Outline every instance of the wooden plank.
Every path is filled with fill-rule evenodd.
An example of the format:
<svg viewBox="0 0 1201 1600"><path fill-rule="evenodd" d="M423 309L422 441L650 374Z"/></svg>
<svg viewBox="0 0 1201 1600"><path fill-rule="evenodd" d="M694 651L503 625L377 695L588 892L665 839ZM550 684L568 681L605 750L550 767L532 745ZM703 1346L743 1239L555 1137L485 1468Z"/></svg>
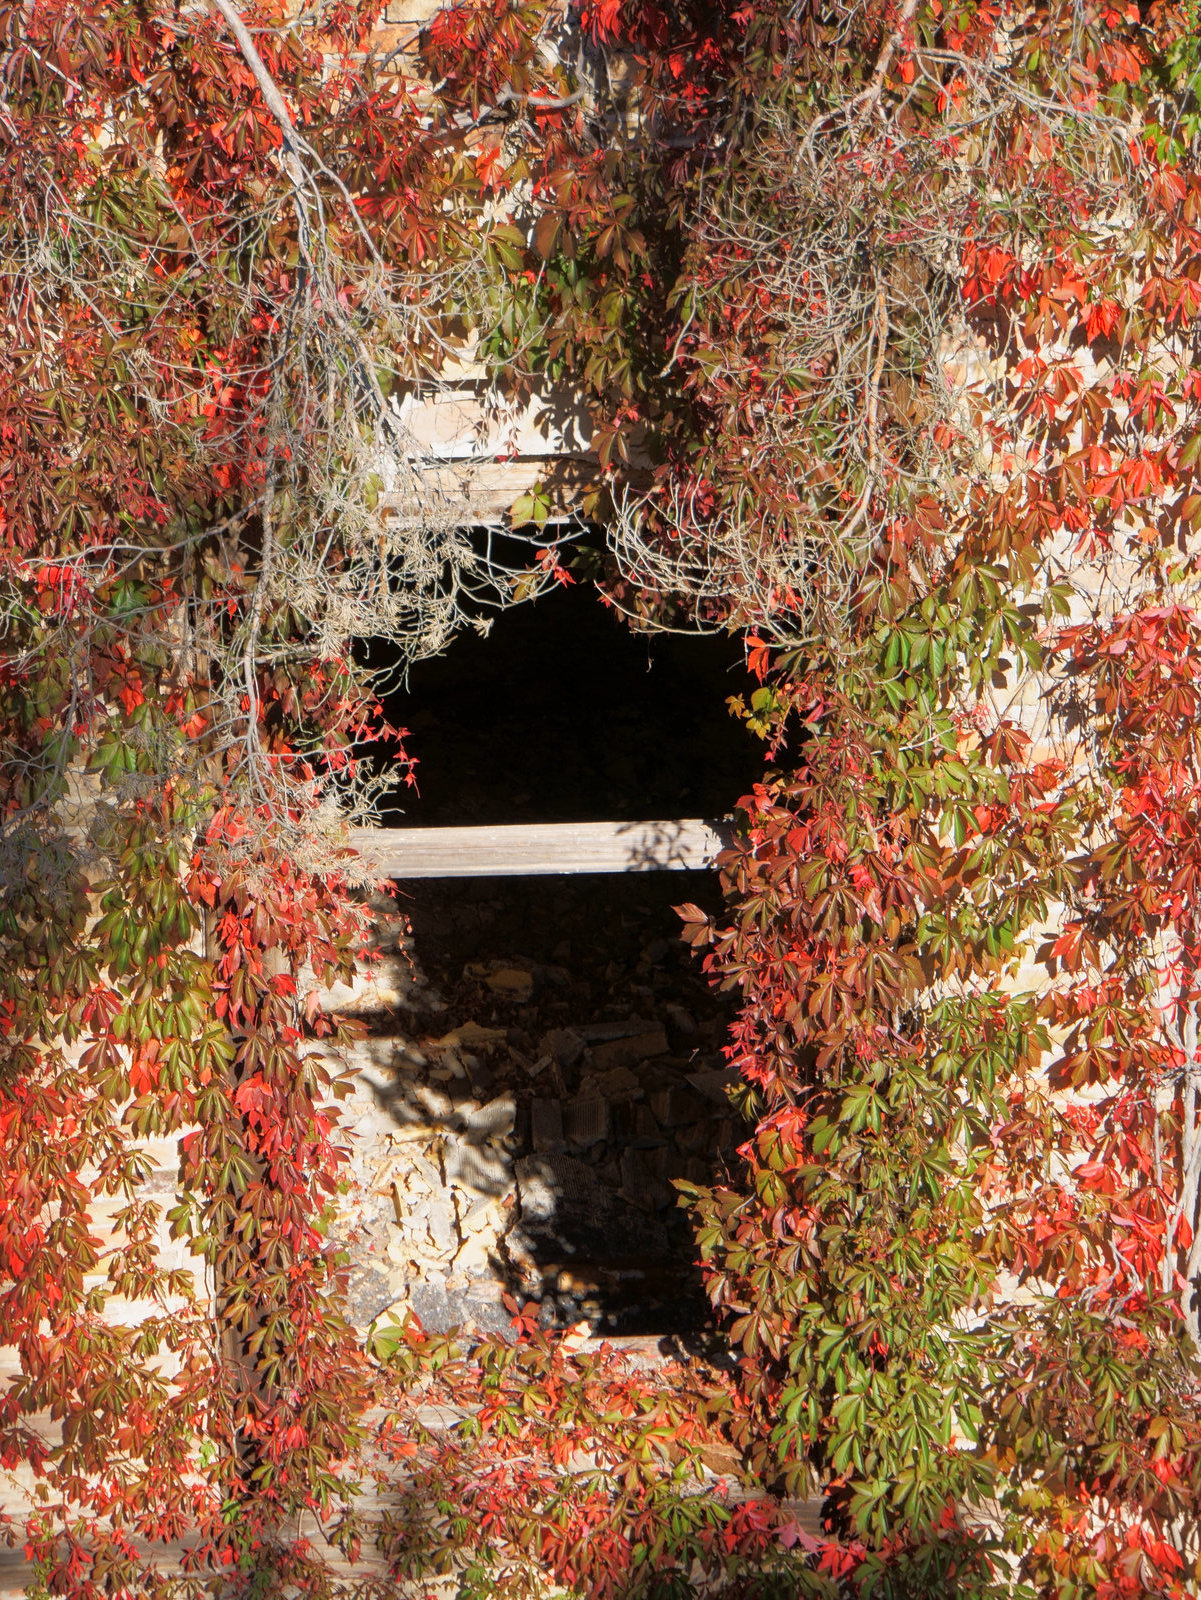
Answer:
<svg viewBox="0 0 1201 1600"><path fill-rule="evenodd" d="M708 868L730 837L726 825L695 819L640 822L607 822L352 830L352 845L373 863L382 876L397 878L456 877L604 873Z"/></svg>

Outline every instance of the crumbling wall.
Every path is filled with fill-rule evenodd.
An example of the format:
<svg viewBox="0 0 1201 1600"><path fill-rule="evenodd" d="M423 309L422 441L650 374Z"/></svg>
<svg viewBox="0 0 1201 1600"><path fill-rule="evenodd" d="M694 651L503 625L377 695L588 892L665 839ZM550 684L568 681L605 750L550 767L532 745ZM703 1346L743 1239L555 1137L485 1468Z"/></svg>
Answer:
<svg viewBox="0 0 1201 1600"><path fill-rule="evenodd" d="M676 998L680 975L674 943L660 939L591 984L563 966L520 956L468 962L450 979L449 998L432 988L398 916L384 908L379 913L381 954L374 977L333 1000L360 1016L372 1032L350 1052L354 1091L343 1107L353 1179L339 1206L338 1234L351 1255L350 1314L364 1330L386 1310L415 1313L429 1329L469 1322L484 1330L508 1326L505 1295L541 1301L546 1324L587 1325L590 1333L671 1330L701 1306L689 1229L677 1206L673 1177L707 1182L737 1141L740 1124L726 1094L736 1079L717 1050L724 1025L717 996L701 1020ZM705 992L693 972L694 1007L706 1010Z"/></svg>

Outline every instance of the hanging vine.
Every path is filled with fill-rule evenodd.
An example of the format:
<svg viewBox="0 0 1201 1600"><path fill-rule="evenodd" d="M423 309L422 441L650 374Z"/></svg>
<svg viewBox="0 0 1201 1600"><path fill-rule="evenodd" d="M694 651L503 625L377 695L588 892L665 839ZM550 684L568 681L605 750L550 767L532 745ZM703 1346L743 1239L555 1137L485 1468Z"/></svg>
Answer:
<svg viewBox="0 0 1201 1600"><path fill-rule="evenodd" d="M0 1462L45 1490L20 1532L45 1594L354 1592L336 1560L374 1548L379 1592L419 1592L451 1573L463 1593L696 1594L1187 1595L1198 1583L1200 1501L1197 712L1201 251L1197 16L1185 5L617 5L448 6L417 37L372 47L379 6L235 7L0 5L0 279L9 335L0 358L3 807L0 939L0 1327L19 1368L0 1398ZM393 396L432 385L469 332L489 371L524 396L548 380L578 385L593 413L602 476L587 507L611 528L608 598L650 622L743 628L760 688L739 711L764 735L770 765L723 865L728 911L713 923L685 907L686 934L742 1005L730 1046L752 1128L737 1182L686 1188L710 1293L739 1356L736 1380L676 1371L655 1384L539 1336L515 1307L515 1341L443 1342L408 1324L359 1345L340 1313L341 1259L322 1233L341 1170L336 1092L308 1045L334 1032L317 989L359 961L365 932L336 805L371 802L364 740L390 740L351 640L387 632L412 656L441 647L475 601L513 593L505 573L479 571L443 487L402 433ZM740 1496L714 1496L702 1452L735 1446ZM407 1512L369 1519L354 1485L374 1470ZM167 1198L147 1189L152 1151L177 1150ZM793 1498L822 1497L821 1537L795 1520ZM458 1410L436 1439L418 1412L435 1399ZM550 500L534 489L517 515L545 520Z"/></svg>

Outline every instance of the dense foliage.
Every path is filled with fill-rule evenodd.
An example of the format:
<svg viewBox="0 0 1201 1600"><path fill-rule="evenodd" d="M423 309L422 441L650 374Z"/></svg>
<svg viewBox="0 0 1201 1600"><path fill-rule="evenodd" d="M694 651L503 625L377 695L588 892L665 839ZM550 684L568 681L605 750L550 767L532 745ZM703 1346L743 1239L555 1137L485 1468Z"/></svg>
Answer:
<svg viewBox="0 0 1201 1600"><path fill-rule="evenodd" d="M765 1477L823 1489L858 1582L877 1592L1177 1593L1193 1587L1201 1468L1195 925L1197 313L1201 304L1195 24L1171 9L1081 14L1051 7L1016 17L915 12L886 78L863 79L863 52L799 32L807 122L793 81L758 112L749 187L739 166L702 209L683 293L693 317L677 357L712 425L635 530L661 571L709 568L691 594L705 605L723 590L758 631L752 654L765 686L745 710L773 741L783 772L746 799L746 840L726 863L731 919L689 933L745 1003L732 1049L757 1097L745 1186L694 1194L713 1301L729 1311L756 1417L743 1438Z"/></svg>
<svg viewBox="0 0 1201 1600"><path fill-rule="evenodd" d="M153 1541L186 1540L193 1592L348 1589L304 1527L355 1551L376 1539L395 1594L458 1571L463 1594L642 1593L1172 1595L1196 1592L1201 1484L1198 732L1201 218L1198 16L1185 5L573 4L471 0L396 38L373 6L39 4L0 5L0 278L9 333L0 356L4 791L0 1109L0 1331L20 1363L0 1405L0 1463L28 1468L46 1492L24 1535L49 1593L145 1595L170 1584ZM480 573L444 475L422 470L399 417L469 347L518 396L561 381L588 398L602 470L585 507L610 529L609 598L650 621L744 628L761 688L740 710L765 737L771 769L723 866L730 910L715 926L686 908L687 935L743 1004L731 1047L754 1126L737 1183L689 1192L709 1286L738 1354L737 1380L641 1377L538 1336L468 1346L385 1328L362 1350L339 1312L339 1260L322 1235L340 1170L335 1095L309 1045L330 1030L316 986L352 968L363 935L332 800L371 797L354 749L384 729L350 641L374 631L413 655L441 647L478 592L528 592L530 574ZM699 1465L735 1443L751 1499L697 1494ZM171 1200L147 1191L148 1139L180 1144ZM352 1479L371 1471L391 1485L380 1530L353 1509ZM793 1521L788 1496L824 1497L823 1539ZM536 488L514 516L545 523L551 497ZM431 1405L457 1408L450 1433L427 1428Z"/></svg>

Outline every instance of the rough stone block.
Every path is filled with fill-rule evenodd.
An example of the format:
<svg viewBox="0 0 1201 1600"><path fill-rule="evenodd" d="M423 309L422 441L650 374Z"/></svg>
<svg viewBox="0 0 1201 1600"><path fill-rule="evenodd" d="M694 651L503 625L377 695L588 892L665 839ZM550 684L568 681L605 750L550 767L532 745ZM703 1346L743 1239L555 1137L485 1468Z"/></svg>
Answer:
<svg viewBox="0 0 1201 1600"><path fill-rule="evenodd" d="M670 1202L673 1193L666 1181L668 1151L666 1145L654 1149L627 1148L621 1155L622 1195L633 1204L640 1207L657 1208Z"/></svg>
<svg viewBox="0 0 1201 1600"><path fill-rule="evenodd" d="M569 1142L588 1147L605 1139L609 1132L609 1108L606 1101L598 1097L584 1097L568 1102L563 1108L563 1132Z"/></svg>
<svg viewBox="0 0 1201 1600"><path fill-rule="evenodd" d="M534 987L533 973L524 969L510 968L503 968L488 975L485 981L489 989L503 998L519 1001L528 1000L532 995Z"/></svg>
<svg viewBox="0 0 1201 1600"><path fill-rule="evenodd" d="M711 1118L706 1120L686 1125L678 1130L675 1139L678 1148L689 1153L696 1154L717 1150L714 1126Z"/></svg>
<svg viewBox="0 0 1201 1600"><path fill-rule="evenodd" d="M503 1138L513 1132L516 1116L516 1103L512 1094L502 1094L466 1116L465 1136L469 1143L478 1144Z"/></svg>
<svg viewBox="0 0 1201 1600"><path fill-rule="evenodd" d="M575 1029L554 1029L544 1035L540 1043L540 1049L542 1053L551 1055L561 1068L570 1068L578 1061L585 1048L585 1041Z"/></svg>
<svg viewBox="0 0 1201 1600"><path fill-rule="evenodd" d="M625 1066L619 1066L603 1073L595 1080L600 1093L605 1099L610 1101L641 1096L644 1092L638 1077Z"/></svg>
<svg viewBox="0 0 1201 1600"><path fill-rule="evenodd" d="M686 1036L691 1036L696 1030L696 1022L691 1012L685 1006L675 1003L669 1003L664 1008L664 1013L669 1023L680 1033Z"/></svg>
<svg viewBox="0 0 1201 1600"><path fill-rule="evenodd" d="M408 1297L408 1303L425 1328L434 1332L444 1332L453 1327L471 1323L483 1331L503 1331L509 1327L510 1316L501 1303L501 1286L482 1278L467 1289L450 1289L445 1284L434 1282L413 1284Z"/></svg>
<svg viewBox="0 0 1201 1600"><path fill-rule="evenodd" d="M740 1082L740 1074L737 1067L724 1067L697 1071L688 1075L688 1083L702 1096L723 1108L728 1107L727 1088Z"/></svg>
<svg viewBox="0 0 1201 1600"><path fill-rule="evenodd" d="M602 1025L579 1030L591 1048L594 1067L598 1073L623 1066L630 1066L655 1056L668 1053L668 1043L662 1023L649 1024L632 1018L629 1023L618 1025ZM606 1032L619 1026L625 1031L619 1033L611 1032L608 1037L596 1037L603 1027Z"/></svg>
<svg viewBox="0 0 1201 1600"><path fill-rule="evenodd" d="M562 1105L558 1100L536 1099L531 1104L531 1141L535 1151L549 1151L562 1146L564 1135Z"/></svg>
<svg viewBox="0 0 1201 1600"><path fill-rule="evenodd" d="M666 1128L672 1128L699 1121L708 1114L709 1104L704 1097L688 1085L680 1084L656 1092L650 1096L651 1109L660 1125Z"/></svg>
<svg viewBox="0 0 1201 1600"><path fill-rule="evenodd" d="M634 1140L649 1140L656 1145L661 1141L662 1133L653 1111L649 1105L643 1103L636 1106L634 1112Z"/></svg>
<svg viewBox="0 0 1201 1600"><path fill-rule="evenodd" d="M546 1161L535 1157L526 1157L516 1163L515 1170L522 1221L528 1223L548 1222L554 1217L558 1198L558 1187L553 1167Z"/></svg>
<svg viewBox="0 0 1201 1600"><path fill-rule="evenodd" d="M447 1181L479 1195L497 1199L512 1187L512 1173L508 1155L494 1146L476 1144L465 1138L453 1136L447 1140L444 1152Z"/></svg>

